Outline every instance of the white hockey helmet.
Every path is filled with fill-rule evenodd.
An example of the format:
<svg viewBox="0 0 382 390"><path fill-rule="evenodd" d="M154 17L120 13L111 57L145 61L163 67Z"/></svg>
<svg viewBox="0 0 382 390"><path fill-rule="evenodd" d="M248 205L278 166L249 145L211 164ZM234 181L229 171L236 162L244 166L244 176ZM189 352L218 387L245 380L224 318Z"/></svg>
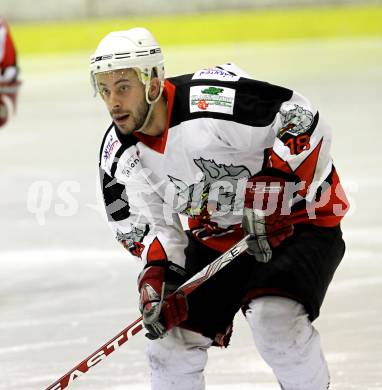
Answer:
<svg viewBox="0 0 382 390"><path fill-rule="evenodd" d="M122 69L133 68L138 74L139 79L145 86L145 90L146 99L149 104L155 103L160 97L164 86L164 58L160 46L150 31L144 28L138 27L127 30L111 32L104 37L100 42L95 52L90 59L90 65L91 81L96 93L97 89L95 74L102 72L107 72ZM153 73L161 81L161 89L159 94L154 100L150 100L148 94Z"/></svg>

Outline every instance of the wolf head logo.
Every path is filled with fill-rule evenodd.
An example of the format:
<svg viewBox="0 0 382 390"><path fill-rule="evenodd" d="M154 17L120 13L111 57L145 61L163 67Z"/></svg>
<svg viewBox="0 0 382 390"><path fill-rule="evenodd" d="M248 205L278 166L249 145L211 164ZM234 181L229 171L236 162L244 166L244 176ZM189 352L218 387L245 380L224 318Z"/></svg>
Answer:
<svg viewBox="0 0 382 390"><path fill-rule="evenodd" d="M134 226L130 232L126 233L122 233L121 231L117 230L116 239L128 250L135 256L141 256L142 253L145 247L142 243L143 238L147 235L149 230L149 226L147 224L144 229L140 229Z"/></svg>
<svg viewBox="0 0 382 390"><path fill-rule="evenodd" d="M195 216L200 215L206 212L208 205L210 192L212 188L219 190L218 199L214 199L214 206L215 210L220 210L224 206L230 206L231 210L234 204L237 186L239 180L251 176L250 171L244 166L239 166L219 164L212 160L208 160L201 158L193 161L203 174L199 182L191 185L188 185L179 179L169 176L170 181L175 185L178 204L175 211L186 214L189 216Z"/></svg>
<svg viewBox="0 0 382 390"><path fill-rule="evenodd" d="M280 112L282 124L282 127L279 132L278 136L281 137L286 133L291 133L289 134L296 135L301 134L305 132L309 129L313 122L314 117L312 111L306 110L302 107L296 104L292 105L290 104L286 104L281 107Z"/></svg>

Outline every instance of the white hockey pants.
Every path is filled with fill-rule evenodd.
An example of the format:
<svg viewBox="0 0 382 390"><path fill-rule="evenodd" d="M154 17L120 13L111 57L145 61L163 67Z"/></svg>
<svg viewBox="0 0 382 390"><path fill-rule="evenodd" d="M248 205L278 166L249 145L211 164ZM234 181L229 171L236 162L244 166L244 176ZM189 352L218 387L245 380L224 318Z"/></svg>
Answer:
<svg viewBox="0 0 382 390"><path fill-rule="evenodd" d="M302 305L290 299L279 297L263 297L252 300L245 315L252 331L257 349L267 364L271 367L283 390L327 390L329 381L329 375L327 365L321 350L319 334L312 325ZM203 371L207 362L207 349L212 345L212 340L196 333L178 328L175 328L163 339L150 342L147 349L151 372L151 390L203 390L205 387Z"/></svg>

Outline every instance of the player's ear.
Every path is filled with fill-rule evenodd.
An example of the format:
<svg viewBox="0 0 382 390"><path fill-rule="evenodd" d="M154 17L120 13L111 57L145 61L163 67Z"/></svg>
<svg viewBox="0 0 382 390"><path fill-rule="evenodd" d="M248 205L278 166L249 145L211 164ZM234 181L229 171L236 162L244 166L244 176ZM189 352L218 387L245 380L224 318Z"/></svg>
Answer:
<svg viewBox="0 0 382 390"><path fill-rule="evenodd" d="M159 78L155 77L151 79L149 93L150 100L155 100L160 92L161 88L161 84Z"/></svg>

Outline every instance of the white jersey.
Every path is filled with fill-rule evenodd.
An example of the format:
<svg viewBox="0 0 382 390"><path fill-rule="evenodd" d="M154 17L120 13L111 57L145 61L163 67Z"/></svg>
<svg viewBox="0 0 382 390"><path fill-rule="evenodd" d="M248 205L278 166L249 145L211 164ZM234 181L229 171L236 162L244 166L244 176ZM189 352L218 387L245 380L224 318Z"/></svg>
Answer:
<svg viewBox="0 0 382 390"><path fill-rule="evenodd" d="M155 260L159 250L164 250L169 260L184 266L184 250L188 242L179 218L179 214L188 215L190 228L195 237L211 248L221 251L226 250L243 236L241 224L245 187L248 178L269 166L297 175L307 185L298 194L294 201L293 211L301 223L313 223L324 226L336 226L342 217L333 212L333 204L340 206L341 210L347 210L347 201L341 189L330 155L331 132L328 126L319 116L317 109L303 96L289 89L255 80L233 65L227 64L221 66L167 79L165 83L164 95L168 106L168 124L162 136L154 137L138 133L123 136L113 123L106 132L100 151L100 166L101 182L108 218L117 239L132 253L144 261ZM327 204L316 210L314 218L310 218L309 207L321 193L328 191L328 185L330 192Z"/></svg>

